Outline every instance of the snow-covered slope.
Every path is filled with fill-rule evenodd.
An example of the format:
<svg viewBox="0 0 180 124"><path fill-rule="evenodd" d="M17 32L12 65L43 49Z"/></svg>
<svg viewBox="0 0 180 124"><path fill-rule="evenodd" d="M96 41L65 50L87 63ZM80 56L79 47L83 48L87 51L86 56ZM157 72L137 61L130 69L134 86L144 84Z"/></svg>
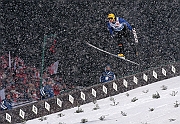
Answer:
<svg viewBox="0 0 180 124"><path fill-rule="evenodd" d="M110 99L110 97L105 99L98 100L97 103L101 109L93 110L96 104L92 103L91 103L80 106L84 111L85 112L79 113L75 113L75 112L78 108L74 108L57 113L49 115L46 116L47 120L40 121L39 119L35 119L33 120L27 121L27 124L79 124L81 123L81 119L86 119L88 120L87 124L180 124L180 104L178 108L174 106L176 102L176 101L180 102L180 76L176 77L155 83L145 86L114 96L115 102L120 104L118 104L114 106L112 106L113 102ZM153 99L151 95L156 94L156 90L160 95L160 99ZM131 101L135 96L138 100L134 102ZM58 114L60 113L64 114L64 116L59 118ZM102 116L106 116L104 120L102 120L98 119ZM166 90L162 90L163 85L168 88ZM170 95L175 91L177 94L174 96ZM123 113L128 115L127 116L123 116L122 112ZM154 111L150 111L150 109L154 109Z"/></svg>

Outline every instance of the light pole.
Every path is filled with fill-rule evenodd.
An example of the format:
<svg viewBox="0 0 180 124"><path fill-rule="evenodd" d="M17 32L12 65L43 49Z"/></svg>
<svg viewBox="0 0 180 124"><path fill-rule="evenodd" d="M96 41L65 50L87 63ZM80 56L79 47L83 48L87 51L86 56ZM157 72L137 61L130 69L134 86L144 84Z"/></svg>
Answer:
<svg viewBox="0 0 180 124"><path fill-rule="evenodd" d="M43 45L42 50L42 62L41 66L40 79L40 88L42 88L43 75L44 69L44 64L45 50L46 42L48 37L52 38L53 36L53 40L55 38L56 34L52 34L48 35L44 35Z"/></svg>

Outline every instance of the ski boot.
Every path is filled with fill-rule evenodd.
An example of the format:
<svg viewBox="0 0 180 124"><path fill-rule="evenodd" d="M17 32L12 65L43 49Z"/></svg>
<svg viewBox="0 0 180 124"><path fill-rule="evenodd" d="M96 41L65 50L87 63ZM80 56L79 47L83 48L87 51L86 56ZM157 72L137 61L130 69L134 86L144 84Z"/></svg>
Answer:
<svg viewBox="0 0 180 124"><path fill-rule="evenodd" d="M125 57L123 53L124 52L124 48L122 43L121 43L117 46L119 46L119 50L118 57Z"/></svg>
<svg viewBox="0 0 180 124"><path fill-rule="evenodd" d="M119 57L125 57L123 53L119 53L118 56Z"/></svg>

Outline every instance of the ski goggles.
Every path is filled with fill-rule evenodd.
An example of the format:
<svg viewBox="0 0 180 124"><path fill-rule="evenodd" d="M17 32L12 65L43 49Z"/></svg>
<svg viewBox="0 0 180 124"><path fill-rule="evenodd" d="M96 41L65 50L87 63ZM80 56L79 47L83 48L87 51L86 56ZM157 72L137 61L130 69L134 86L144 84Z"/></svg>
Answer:
<svg viewBox="0 0 180 124"><path fill-rule="evenodd" d="M108 18L109 20L113 20L113 18Z"/></svg>

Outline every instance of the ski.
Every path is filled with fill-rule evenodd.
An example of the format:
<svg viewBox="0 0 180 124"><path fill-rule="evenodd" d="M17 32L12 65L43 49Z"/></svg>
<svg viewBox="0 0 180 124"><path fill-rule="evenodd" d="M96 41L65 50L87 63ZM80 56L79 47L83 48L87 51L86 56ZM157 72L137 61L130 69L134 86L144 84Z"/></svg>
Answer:
<svg viewBox="0 0 180 124"><path fill-rule="evenodd" d="M138 55L138 41L139 43L137 35L136 30L134 27L132 30L134 36L135 42L136 55Z"/></svg>
<svg viewBox="0 0 180 124"><path fill-rule="evenodd" d="M102 52L106 53L110 55L121 59L131 63L134 64L139 65L139 64L130 60L125 58L126 57L120 57L116 55L104 50L97 47L87 42L86 43L86 44Z"/></svg>
<svg viewBox="0 0 180 124"><path fill-rule="evenodd" d="M138 39L137 34L135 28L133 28L132 31L134 36L135 42L136 43L138 43Z"/></svg>

